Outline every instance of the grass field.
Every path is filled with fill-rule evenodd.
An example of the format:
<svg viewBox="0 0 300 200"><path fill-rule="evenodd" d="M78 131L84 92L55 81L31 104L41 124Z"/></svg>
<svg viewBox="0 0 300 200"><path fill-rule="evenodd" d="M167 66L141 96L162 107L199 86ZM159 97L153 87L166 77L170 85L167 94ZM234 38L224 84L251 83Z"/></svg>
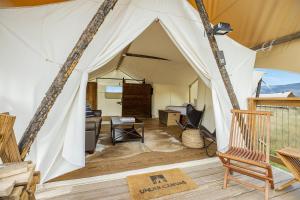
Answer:
<svg viewBox="0 0 300 200"><path fill-rule="evenodd" d="M300 107L276 107L264 106L262 107L257 107L257 110L261 110L268 111L272 112L273 114L271 118L271 154L275 154L275 151L282 148L287 146L296 148L300 148Z"/></svg>

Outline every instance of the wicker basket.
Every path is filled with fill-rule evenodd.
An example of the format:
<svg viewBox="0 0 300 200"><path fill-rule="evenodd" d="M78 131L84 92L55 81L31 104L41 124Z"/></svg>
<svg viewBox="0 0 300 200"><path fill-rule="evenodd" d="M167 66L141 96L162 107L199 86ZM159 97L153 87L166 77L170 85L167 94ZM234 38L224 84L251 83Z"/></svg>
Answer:
<svg viewBox="0 0 300 200"><path fill-rule="evenodd" d="M191 148L203 148L204 146L203 138L201 137L199 131L201 130L195 129L189 129L184 131L183 130L182 137L182 142L184 146Z"/></svg>

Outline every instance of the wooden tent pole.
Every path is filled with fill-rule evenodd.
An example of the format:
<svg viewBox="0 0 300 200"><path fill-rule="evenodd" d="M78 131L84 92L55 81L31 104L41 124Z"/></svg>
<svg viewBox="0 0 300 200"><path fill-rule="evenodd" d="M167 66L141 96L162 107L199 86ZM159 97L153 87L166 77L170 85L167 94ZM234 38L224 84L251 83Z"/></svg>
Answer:
<svg viewBox="0 0 300 200"><path fill-rule="evenodd" d="M43 125L46 119L48 114L62 90L69 77L78 63L85 50L92 40L107 15L117 2L119 0L104 0L100 7L81 35L75 46L55 78L42 101L36 111L34 116L30 122L23 135L18 146L21 156L24 161L26 155L29 151L31 146L39 131Z"/></svg>
<svg viewBox="0 0 300 200"><path fill-rule="evenodd" d="M237 98L232 85L227 71L225 65L221 63L221 59L218 53L220 51L213 33L213 30L209 21L208 15L206 11L205 7L202 1L203 0L195 0L198 10L208 38L213 54L219 69L222 78L226 89L230 99L232 105L234 109L240 109L239 102L238 104Z"/></svg>

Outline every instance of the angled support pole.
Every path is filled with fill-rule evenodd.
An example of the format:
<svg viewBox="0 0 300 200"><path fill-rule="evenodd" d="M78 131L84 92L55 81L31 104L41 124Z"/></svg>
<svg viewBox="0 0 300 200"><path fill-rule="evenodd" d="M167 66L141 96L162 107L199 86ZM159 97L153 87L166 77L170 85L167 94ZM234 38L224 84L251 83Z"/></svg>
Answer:
<svg viewBox="0 0 300 200"><path fill-rule="evenodd" d="M261 86L263 81L261 78L260 81L259 80L256 92L256 94L257 99L260 95L261 90Z"/></svg>
<svg viewBox="0 0 300 200"><path fill-rule="evenodd" d="M230 99L232 105L234 109L240 109L240 107L235 93L231 82L227 71L225 65L221 63L221 59L219 53L219 48L215 39L211 25L209 21L208 15L205 9L205 7L202 1L203 0L195 0L196 2L197 7L207 35L213 54L219 69L222 78L226 89Z"/></svg>
<svg viewBox="0 0 300 200"><path fill-rule="evenodd" d="M279 45L285 43L290 42L294 40L300 39L300 31L287 35L262 43L251 48L253 50L257 51L261 49L267 49L273 46Z"/></svg>
<svg viewBox="0 0 300 200"><path fill-rule="evenodd" d="M100 7L86 28L81 35L75 46L65 62L58 73L44 97L28 126L25 131L18 145L22 160L25 160L26 155L29 151L31 146L39 131L43 125L46 119L48 114L71 74L78 63L85 50L88 46L97 32L99 28L110 11L114 6L118 0L104 0Z"/></svg>
<svg viewBox="0 0 300 200"><path fill-rule="evenodd" d="M124 54L128 53L130 47L132 43L131 43L124 49L123 50L121 54L121 56L119 60L117 65L116 70L120 70L119 69L121 66L125 58Z"/></svg>

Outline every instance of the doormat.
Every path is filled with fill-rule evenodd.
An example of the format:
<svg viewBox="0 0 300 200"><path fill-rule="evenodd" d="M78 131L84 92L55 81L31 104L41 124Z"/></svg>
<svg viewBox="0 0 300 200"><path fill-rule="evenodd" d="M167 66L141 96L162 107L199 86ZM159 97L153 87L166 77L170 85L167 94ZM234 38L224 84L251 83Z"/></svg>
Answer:
<svg viewBox="0 0 300 200"><path fill-rule="evenodd" d="M199 186L195 182L180 169L173 169L169 170L159 171L155 172L129 176L127 178L129 189L132 200L146 200L156 198L167 195L181 192L189 190L195 189Z"/></svg>

